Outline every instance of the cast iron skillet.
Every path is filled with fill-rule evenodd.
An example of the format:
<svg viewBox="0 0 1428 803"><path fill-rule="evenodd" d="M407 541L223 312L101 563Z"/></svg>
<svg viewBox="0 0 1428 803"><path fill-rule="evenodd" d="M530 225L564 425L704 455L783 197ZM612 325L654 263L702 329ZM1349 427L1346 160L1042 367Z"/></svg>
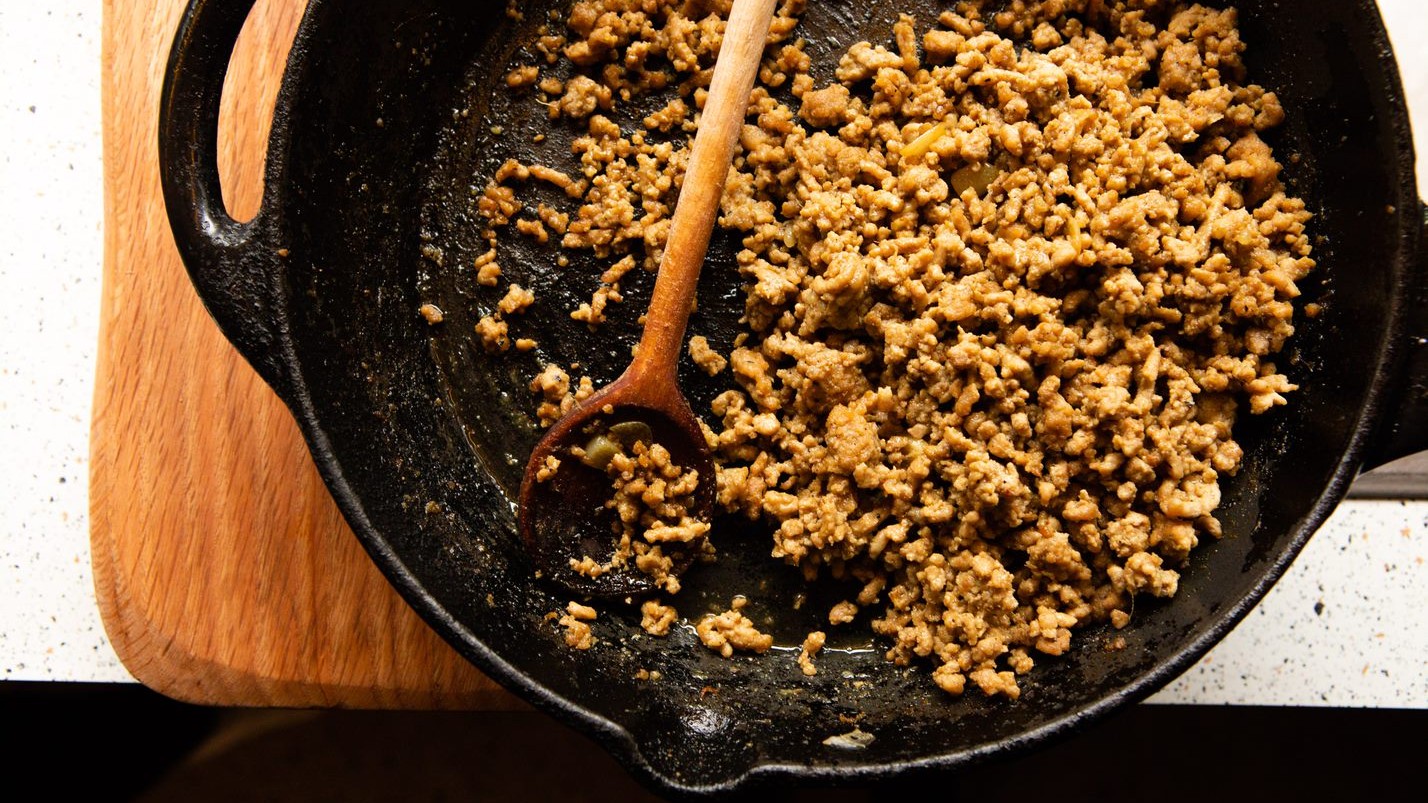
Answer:
<svg viewBox="0 0 1428 803"><path fill-rule="evenodd" d="M251 0L192 0L168 63L159 134L163 187L175 237L199 294L225 333L291 408L332 493L367 550L403 595L461 653L523 698L597 738L636 774L667 792L717 793L773 782L880 778L919 769L955 767L1028 747L1147 696L1195 661L1261 597L1338 502L1359 469L1427 446L1424 208L1415 191L1409 124L1390 47L1373 2L1240 2L1253 79L1279 93L1289 117L1273 144L1300 159L1285 170L1292 190L1311 201L1319 265L1304 299L1325 303L1323 316L1304 322L1285 363L1302 389L1284 411L1242 422L1245 468L1225 487L1225 538L1194 553L1173 602L1139 602L1122 651L1105 650L1108 632L1091 629L1069 657L1041 660L1017 703L944 695L929 682L926 668L896 669L873 644L843 643L820 658L817 677L799 674L791 651L726 661L699 647L686 629L665 640L635 637L637 614L608 611L595 627L602 644L583 654L569 650L546 615L567 600L536 579L515 535L512 501L527 452L538 436L526 383L542 361L581 362L599 385L616 376L636 333L628 321L593 337L564 313L594 287L595 265L557 269L549 252L511 250L501 256L508 277L534 288L542 304L518 328L542 344L534 355L485 356L470 328L496 297L473 281L470 261L481 251L472 195L507 155L559 159L571 132L557 125L538 154L529 135L549 126L497 80L551 3L525 3L525 24L504 17L504 2L311 0L290 57L272 131L261 212L239 223L223 209L215 164L216 122L225 67ZM800 584L766 560L767 536L745 525L720 521L715 536L726 559L713 569L695 569L679 608L690 617L748 590L756 613L787 644L796 644L827 604L787 613ZM826 74L835 53L861 37L885 41L898 9L917 8L925 28L935 3L830 1L811 4L803 30ZM742 302L729 244L715 241L693 329L726 348ZM690 369L684 375L698 410L718 387ZM876 738L861 749L824 741L853 728ZM446 323L432 329L415 312L428 300L447 311ZM648 281L630 291L627 309L644 308ZM659 682L636 680L639 669L659 669Z"/></svg>

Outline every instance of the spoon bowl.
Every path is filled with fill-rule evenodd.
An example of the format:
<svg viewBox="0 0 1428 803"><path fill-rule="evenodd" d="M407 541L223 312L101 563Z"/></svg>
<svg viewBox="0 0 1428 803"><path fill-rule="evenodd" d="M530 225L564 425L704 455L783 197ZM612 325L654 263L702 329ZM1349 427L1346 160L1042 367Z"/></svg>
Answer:
<svg viewBox="0 0 1428 803"><path fill-rule="evenodd" d="M557 422L533 451L521 485L519 525L525 545L546 578L586 597L614 597L643 594L654 589L653 578L630 564L619 566L592 577L572 569L572 563L587 557L608 565L619 540L620 522L607 503L612 497L612 480L604 470L585 464L570 451L583 446L594 436L627 421L648 425L652 440L668 450L675 465L698 471L699 483L690 504L689 518L708 522L712 517L715 499L714 461L705 436L690 406L672 380L663 384L664 394L645 392L648 387L658 392L660 385L645 386L629 372L586 400ZM669 574L683 573L701 552L704 538L687 543L662 545L663 553L674 562ZM543 480L540 475L548 457L557 457L560 466Z"/></svg>

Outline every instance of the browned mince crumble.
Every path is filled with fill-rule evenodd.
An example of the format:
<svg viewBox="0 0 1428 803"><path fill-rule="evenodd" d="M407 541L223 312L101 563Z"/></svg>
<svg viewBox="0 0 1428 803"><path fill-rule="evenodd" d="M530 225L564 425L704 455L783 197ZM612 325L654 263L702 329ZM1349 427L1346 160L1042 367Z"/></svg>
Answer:
<svg viewBox="0 0 1428 803"><path fill-rule="evenodd" d="M718 223L743 237L737 261L746 284L745 330L727 355L695 336L689 356L705 372L731 379L713 406L719 505L772 526L771 557L803 568L806 577L854 578L862 590L829 610L829 626L846 626L865 607L895 663L926 662L941 689L960 695L969 681L985 693L1014 698L1036 655L1063 655L1077 629L1100 621L1126 627L1137 595L1173 596L1185 558L1202 539L1219 537L1220 477L1235 474L1243 455L1231 431L1240 409L1264 414L1295 389L1273 361L1291 334L1296 283L1313 269L1304 201L1285 195L1278 161L1260 135L1285 116L1274 93L1247 82L1235 12L1160 0L959 2L926 31L904 16L886 42L859 42L840 56L833 83L817 85L797 27L803 0L785 0L774 23ZM505 83L547 107L551 120L579 127L573 172L510 161L493 176L479 202L491 250L476 261L477 282L503 294L497 313L477 325L488 350L511 349L515 316L537 299L515 284L501 289L498 237L528 237L592 254L607 265L572 316L594 328L621 311L623 277L657 267L730 2L667 0L584 0L534 44L539 63L512 68ZM699 639L722 655L770 648L737 601L728 611L698 621ZM549 364L531 382L547 426L593 389ZM632 130L609 116L623 102L655 93L671 99ZM563 190L568 208L522 205L520 188L535 181ZM645 631L666 634L678 614L654 599L643 607ZM585 609L562 618L573 646L588 646ZM806 639L798 664L808 673L825 634ZM616 492L628 501L646 451ZM554 75L567 62L577 71L568 81Z"/></svg>
<svg viewBox="0 0 1428 803"><path fill-rule="evenodd" d="M573 601L567 604L566 613L558 619L558 623L565 628L565 639L568 646L574 649L587 650L594 646L597 642L589 623L597 618L598 613L595 608Z"/></svg>
<svg viewBox="0 0 1428 803"><path fill-rule="evenodd" d="M696 635L706 647L719 653L726 658L732 656L735 650L762 653L768 651L773 645L773 637L758 630L754 622L741 611L747 605L747 597L738 596L733 599L729 609L721 613L704 615L695 626Z"/></svg>
<svg viewBox="0 0 1428 803"><path fill-rule="evenodd" d="M609 439L603 442L613 452L600 461L612 482L612 495L605 505L615 513L616 548L609 561L601 562L589 556L571 560L570 568L579 574L592 578L633 565L635 570L650 577L655 587L673 595L680 590L679 575L674 569L674 561L664 547L697 544L710 529L710 524L691 517L700 480L698 470L683 468L674 462L668 450L660 444L636 440L627 450ZM575 449L572 456L578 459L586 456L584 449Z"/></svg>

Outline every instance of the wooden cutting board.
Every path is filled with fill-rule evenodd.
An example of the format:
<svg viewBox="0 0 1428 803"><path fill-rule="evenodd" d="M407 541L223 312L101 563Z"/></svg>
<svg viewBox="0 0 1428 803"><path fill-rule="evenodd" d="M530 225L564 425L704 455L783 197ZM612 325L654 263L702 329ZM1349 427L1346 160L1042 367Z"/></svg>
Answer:
<svg viewBox="0 0 1428 803"><path fill-rule="evenodd" d="M105 0L103 27L103 95L106 222L103 296L91 444L91 536L97 599L110 640L126 667L144 684L171 697L202 704L257 706L427 708L510 708L522 705L458 656L401 600L366 556L330 498L286 409L223 338L191 289L170 234L159 185L156 136L158 102L167 54L186 0ZM268 126L289 44L306 0L258 0L234 54L222 108L219 164L229 209L242 220L257 209Z"/></svg>

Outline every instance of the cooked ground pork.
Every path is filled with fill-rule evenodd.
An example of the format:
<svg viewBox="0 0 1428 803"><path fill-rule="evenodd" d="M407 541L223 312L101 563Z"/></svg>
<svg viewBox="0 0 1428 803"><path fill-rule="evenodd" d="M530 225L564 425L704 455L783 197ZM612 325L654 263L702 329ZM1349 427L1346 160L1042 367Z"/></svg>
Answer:
<svg viewBox="0 0 1428 803"><path fill-rule="evenodd" d="M803 674L810 677L817 675L817 669L813 660L816 655L824 646L826 639L826 634L821 631L814 631L807 635L801 647L797 662Z"/></svg>
<svg viewBox="0 0 1428 803"><path fill-rule="evenodd" d="M864 591L829 611L830 623L847 624L866 607L894 662L928 661L941 689L1015 696L1036 655L1064 655L1077 629L1103 620L1124 628L1137 595L1173 596L1185 558L1202 539L1219 537L1220 478L1236 472L1243 454L1232 433L1238 412L1267 413L1295 389L1273 360L1291 335L1298 284L1313 268L1304 202L1285 194L1278 161L1260 134L1284 119L1275 94L1247 81L1235 12L1163 0L1061 0L959 3L927 31L904 16L889 41L856 43L840 57L833 82L817 87L796 28L802 0L787 0L774 26L719 220L743 242L736 259L746 282L745 332L727 356L691 341L691 358L713 375L729 367L730 389L715 401L719 504L772 526L771 555L816 575L858 579ZM542 90L555 118L582 128L572 147L583 177L512 163L499 170L479 201L490 239L524 213L512 186L528 180L559 181L579 203L555 240L608 261L590 302L571 313L595 327L609 312L625 270L657 266L689 150L667 133L694 129L728 2L584 0L570 12L568 34L542 46L575 64L579 76ZM679 97L626 131L608 115L628 98L661 90ZM736 609L701 622L701 639L726 655L747 622ZM548 369L535 382L546 422L569 409L569 379Z"/></svg>
<svg viewBox="0 0 1428 803"><path fill-rule="evenodd" d="M598 614L595 608L572 601L567 604L566 613L560 617L558 623L566 629L565 638L567 645L575 649L584 650L590 649L597 642L589 623L597 618Z"/></svg>
<svg viewBox="0 0 1428 803"><path fill-rule="evenodd" d="M538 419L545 426L551 426L576 405L594 393L593 381L587 376L583 376L572 386L568 373L557 365L547 364L532 380L529 387L531 391L542 399L536 411Z"/></svg>
<svg viewBox="0 0 1428 803"><path fill-rule="evenodd" d="M657 600L651 599L644 602L641 608L642 619L641 626L643 630L651 635L663 637L668 635L671 627L678 619L678 611L672 606L664 604Z"/></svg>
<svg viewBox="0 0 1428 803"><path fill-rule="evenodd" d="M629 449L619 448L609 458L605 470L612 480L613 495L605 505L615 511L617 544L611 559L602 563L589 556L570 561L571 568L581 574L594 578L612 570L632 564L639 571L649 576L656 587L670 594L677 593L680 587L679 579L665 546L690 544L704 538L711 524L691 517L691 511L700 480L698 471L676 465L666 447L637 440ZM571 455L578 459L585 456L583 452ZM613 449L615 441L607 441Z"/></svg>
<svg viewBox="0 0 1428 803"><path fill-rule="evenodd" d="M503 315L510 315L522 312L534 303L535 297L530 291L525 289L518 284L511 284L506 295L498 303L498 308Z"/></svg>
<svg viewBox="0 0 1428 803"><path fill-rule="evenodd" d="M481 339L484 348L489 352L507 351L511 346L508 324L498 315L489 315L481 318L475 326L475 331Z"/></svg>
<svg viewBox="0 0 1428 803"><path fill-rule="evenodd" d="M888 578L873 629L892 640L891 660L930 658L938 685L956 694L969 679L986 693L1018 696L1015 676L1032 668L1027 650L1058 656L1069 648L1072 628L1128 612L1134 594L1174 595L1178 565L1203 536L1218 537L1219 476L1236 471L1242 454L1231 433L1238 405L1263 413L1294 389L1270 359L1290 335L1296 284L1312 267L1304 204L1283 194L1277 163L1257 133L1283 119L1275 95L1245 84L1234 14L1197 7L1132 10L1124 4L1067 17L1084 4L1048 1L984 19L974 3L942 16L947 31L923 37L930 65L908 64L908 47L854 46L839 65L839 77L855 95L853 120L835 133L808 130L773 97L757 97L759 148L782 153L783 159L750 158L726 197L725 220L746 233L740 262L752 285L746 311L752 336L730 356L741 388L720 397L720 503L778 524L772 553L783 560L866 581ZM975 166L994 167L984 186L951 187L944 175ZM728 209L762 204L778 211L764 221ZM906 17L894 29L900 43L915 33ZM758 417L776 413L780 427L770 435Z"/></svg>
<svg viewBox="0 0 1428 803"><path fill-rule="evenodd" d="M727 359L712 348L705 337L701 335L696 335L690 339L688 348L691 360L707 374L713 376L724 370L728 363Z"/></svg>
<svg viewBox="0 0 1428 803"><path fill-rule="evenodd" d="M705 646L727 658L732 656L735 650L762 654L773 646L773 637L758 630L754 622L741 612L748 602L744 596L737 596L733 600L729 610L716 615L711 613L702 618L695 626L696 633Z"/></svg>

